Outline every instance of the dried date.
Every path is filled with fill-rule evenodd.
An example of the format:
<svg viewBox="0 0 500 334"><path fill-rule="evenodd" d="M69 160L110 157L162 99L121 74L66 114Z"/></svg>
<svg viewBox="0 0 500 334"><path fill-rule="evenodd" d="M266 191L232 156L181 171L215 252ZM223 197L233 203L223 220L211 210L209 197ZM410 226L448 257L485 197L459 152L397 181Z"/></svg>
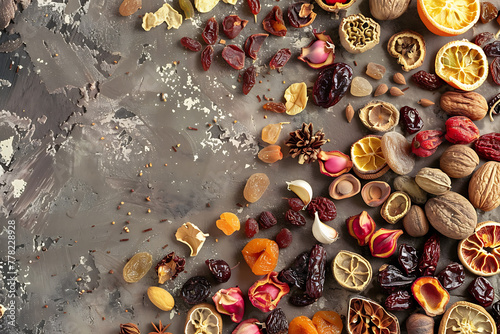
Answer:
<svg viewBox="0 0 500 334"><path fill-rule="evenodd" d="M346 93L352 81L353 71L351 67L344 63L334 63L333 65L322 70L319 74L317 79L314 84L312 96L315 104L324 108L328 108L338 103Z"/></svg>
<svg viewBox="0 0 500 334"><path fill-rule="evenodd" d="M281 281L288 284L290 287L295 286L300 289L304 290L307 279L308 266L309 262L309 252L306 251L298 255L290 267L283 270L279 273L278 278Z"/></svg>
<svg viewBox="0 0 500 334"><path fill-rule="evenodd" d="M410 287L416 277L412 276L407 277L396 267L392 265L382 265L378 272L377 278L378 282L382 288L386 291L390 293L400 290L406 289Z"/></svg>
<svg viewBox="0 0 500 334"><path fill-rule="evenodd" d="M202 33L202 37L207 44L211 45L215 44L218 38L218 33L219 29L218 24L214 16L208 20L204 29Z"/></svg>
<svg viewBox="0 0 500 334"><path fill-rule="evenodd" d="M398 262L403 269L407 276L412 274L416 271L418 264L418 256L417 252L415 248L407 244L401 244L399 248Z"/></svg>
<svg viewBox="0 0 500 334"><path fill-rule="evenodd" d="M259 34L254 34L249 36L246 40L244 45L244 49L247 56L254 60L257 59L257 55L263 44L265 40L265 39L270 35L261 33Z"/></svg>
<svg viewBox="0 0 500 334"><path fill-rule="evenodd" d="M452 263L447 266L440 272L436 275L438 279L445 289L449 291L455 289L459 287L464 283L465 277L464 269L462 265L458 263Z"/></svg>
<svg viewBox="0 0 500 334"><path fill-rule="evenodd" d="M316 299L322 296L323 292L325 277L326 251L323 246L316 244L312 249L310 253L307 278L306 285L306 293L310 298L314 298Z"/></svg>
<svg viewBox="0 0 500 334"><path fill-rule="evenodd" d="M274 56L272 58L269 65L271 70L278 69L282 69L280 68L284 67L291 57L291 53L290 49L286 48L285 48L278 50Z"/></svg>
<svg viewBox="0 0 500 334"><path fill-rule="evenodd" d="M414 83L418 85L420 88L432 91L439 89L444 83L444 81L435 74L432 74L421 70L412 75L412 79Z"/></svg>
<svg viewBox="0 0 500 334"><path fill-rule="evenodd" d="M232 67L235 69L240 70L244 67L245 58L245 54L243 50L241 50L238 46L234 45L226 45L222 51L222 56L225 61Z"/></svg>
<svg viewBox="0 0 500 334"><path fill-rule="evenodd" d="M491 305L494 299L494 289L490 282L483 277L476 277L471 283L468 287L468 292L475 298L478 303L484 307L487 307Z"/></svg>
<svg viewBox="0 0 500 334"><path fill-rule="evenodd" d="M480 136L474 143L474 148L478 155L485 160L489 160L496 161L500 162L500 133L491 133Z"/></svg>
<svg viewBox="0 0 500 334"><path fill-rule="evenodd" d="M243 28L245 27L248 22L248 20L241 19L238 15L229 15L224 18L222 24L223 31L226 36L230 39L233 39L238 36Z"/></svg>
<svg viewBox="0 0 500 334"><path fill-rule="evenodd" d="M213 59L214 50L212 46L210 45L209 45L205 47L201 54L201 61L204 71L208 71L212 63Z"/></svg>
<svg viewBox="0 0 500 334"><path fill-rule="evenodd" d="M201 43L191 38L187 37L183 37L180 41L182 46L191 51L196 52L200 51L202 47Z"/></svg>
<svg viewBox="0 0 500 334"><path fill-rule="evenodd" d="M440 257L440 240L438 235L434 234L425 242L423 252L419 260L418 267L418 271L421 276L433 276Z"/></svg>
<svg viewBox="0 0 500 334"><path fill-rule="evenodd" d="M312 199L310 203L308 204L307 209L308 212L311 217L314 217L315 212L318 212L319 219L323 222L331 221L336 218L337 214L336 207L332 201L327 198L323 197L317 197Z"/></svg>
<svg viewBox="0 0 500 334"><path fill-rule="evenodd" d="M384 305L386 310L391 311L400 311L407 310L413 307L413 297L409 292L405 290L400 290L402 291L397 291L389 295L386 299Z"/></svg>
<svg viewBox="0 0 500 334"><path fill-rule="evenodd" d="M254 66L249 66L245 71L243 75L243 83L242 90L244 95L247 95L251 90L254 86L256 82L256 70Z"/></svg>
<svg viewBox="0 0 500 334"><path fill-rule="evenodd" d="M419 131L423 128L424 124L422 119L419 115L417 110L408 106L403 106L400 111L401 116L400 118L400 122L403 127L408 134L413 134Z"/></svg>
<svg viewBox="0 0 500 334"><path fill-rule="evenodd" d="M289 301L292 305L302 307L310 305L314 303L317 299L309 296L305 293L301 293L297 292L290 297Z"/></svg>
<svg viewBox="0 0 500 334"><path fill-rule="evenodd" d="M277 6L274 6L268 15L264 19L262 23L263 25L263 29L273 35L282 37L286 35L287 31L282 15L281 7Z"/></svg>

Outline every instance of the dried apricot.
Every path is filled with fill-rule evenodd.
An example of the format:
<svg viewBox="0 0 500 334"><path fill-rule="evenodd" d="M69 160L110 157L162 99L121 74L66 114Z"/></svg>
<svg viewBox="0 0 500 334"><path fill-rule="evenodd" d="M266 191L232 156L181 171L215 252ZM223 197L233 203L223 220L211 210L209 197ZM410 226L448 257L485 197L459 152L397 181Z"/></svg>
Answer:
<svg viewBox="0 0 500 334"><path fill-rule="evenodd" d="M235 214L229 212L225 212L220 215L220 220L219 218L216 222L216 226L221 230L227 235L230 235L236 231L240 230L240 222L238 218Z"/></svg>
<svg viewBox="0 0 500 334"><path fill-rule="evenodd" d="M273 271L277 264L279 255L279 249L278 244L274 241L269 239L261 238L257 238L249 241L242 251L242 255L254 274L257 275L265 275Z"/></svg>
<svg viewBox="0 0 500 334"><path fill-rule="evenodd" d="M289 327L288 332L290 334L319 334L315 326L312 321L312 320L305 316L299 316L295 318L289 323Z"/></svg>
<svg viewBox="0 0 500 334"><path fill-rule="evenodd" d="M318 334L342 334L343 325L342 320L339 314L333 311L318 311L313 315L312 321L317 330Z"/></svg>

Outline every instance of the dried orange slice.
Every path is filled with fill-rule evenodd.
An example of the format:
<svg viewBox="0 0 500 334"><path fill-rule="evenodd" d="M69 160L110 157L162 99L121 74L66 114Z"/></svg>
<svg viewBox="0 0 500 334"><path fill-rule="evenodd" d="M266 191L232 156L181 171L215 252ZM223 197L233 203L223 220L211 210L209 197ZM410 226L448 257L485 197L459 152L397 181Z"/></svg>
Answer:
<svg viewBox="0 0 500 334"><path fill-rule="evenodd" d="M354 172L362 179L372 179L377 178L384 174L389 169L381 149L381 137L374 135L368 135L355 142L351 147L351 158L353 165Z"/></svg>
<svg viewBox="0 0 500 334"><path fill-rule="evenodd" d="M475 233L460 242L458 248L458 252L459 258L462 263L468 270L477 275L484 276L492 276L500 273L500 223L491 221L488 221L478 224Z"/></svg>
<svg viewBox="0 0 500 334"><path fill-rule="evenodd" d="M480 0L418 0L417 8L420 18L427 28L433 33L440 36L454 36L462 34L471 28L478 20L480 16Z"/></svg>
<svg viewBox="0 0 500 334"><path fill-rule="evenodd" d="M438 52L435 59L435 70L437 75L450 85L458 89L469 91L476 89L487 79L488 73L488 63L487 58L482 48L465 40L448 42Z"/></svg>

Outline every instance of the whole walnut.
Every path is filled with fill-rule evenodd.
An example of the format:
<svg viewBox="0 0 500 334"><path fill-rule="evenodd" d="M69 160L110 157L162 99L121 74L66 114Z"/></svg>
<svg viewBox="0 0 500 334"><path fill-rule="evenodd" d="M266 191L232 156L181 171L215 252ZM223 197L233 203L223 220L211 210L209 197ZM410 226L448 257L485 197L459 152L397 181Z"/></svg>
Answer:
<svg viewBox="0 0 500 334"><path fill-rule="evenodd" d="M434 334L434 320L433 318L423 314L413 313L415 314L410 315L406 321L406 327L408 334Z"/></svg>
<svg viewBox="0 0 500 334"><path fill-rule="evenodd" d="M479 158L477 154L474 150L467 146L463 145L452 145L441 155L440 160L440 166L441 170L445 172L449 177L456 178L462 178L471 175L479 163Z"/></svg>
<svg viewBox="0 0 500 334"><path fill-rule="evenodd" d="M469 199L474 207L484 211L490 211L496 208L500 205L500 162L490 161L480 167L473 175L469 183Z"/></svg>
<svg viewBox="0 0 500 334"><path fill-rule="evenodd" d="M489 110L487 101L481 94L474 92L460 92L448 91L441 95L440 102L441 107L449 116L465 116L474 121L483 119Z"/></svg>
<svg viewBox="0 0 500 334"><path fill-rule="evenodd" d="M370 11L373 17L380 20L392 20L397 18L401 16L407 9L409 5L411 0L370 0L369 3L370 7Z"/></svg>

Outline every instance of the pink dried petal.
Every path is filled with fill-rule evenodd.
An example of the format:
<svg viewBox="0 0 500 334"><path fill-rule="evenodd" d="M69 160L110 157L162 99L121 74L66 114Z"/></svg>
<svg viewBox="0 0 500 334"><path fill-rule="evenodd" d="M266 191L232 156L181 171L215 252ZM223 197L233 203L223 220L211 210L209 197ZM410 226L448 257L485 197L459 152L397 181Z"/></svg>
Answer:
<svg viewBox="0 0 500 334"><path fill-rule="evenodd" d="M217 312L231 316L231 321L238 323L242 321L244 313L244 300L242 292L239 287L232 288L219 290L212 298L216 306Z"/></svg>

